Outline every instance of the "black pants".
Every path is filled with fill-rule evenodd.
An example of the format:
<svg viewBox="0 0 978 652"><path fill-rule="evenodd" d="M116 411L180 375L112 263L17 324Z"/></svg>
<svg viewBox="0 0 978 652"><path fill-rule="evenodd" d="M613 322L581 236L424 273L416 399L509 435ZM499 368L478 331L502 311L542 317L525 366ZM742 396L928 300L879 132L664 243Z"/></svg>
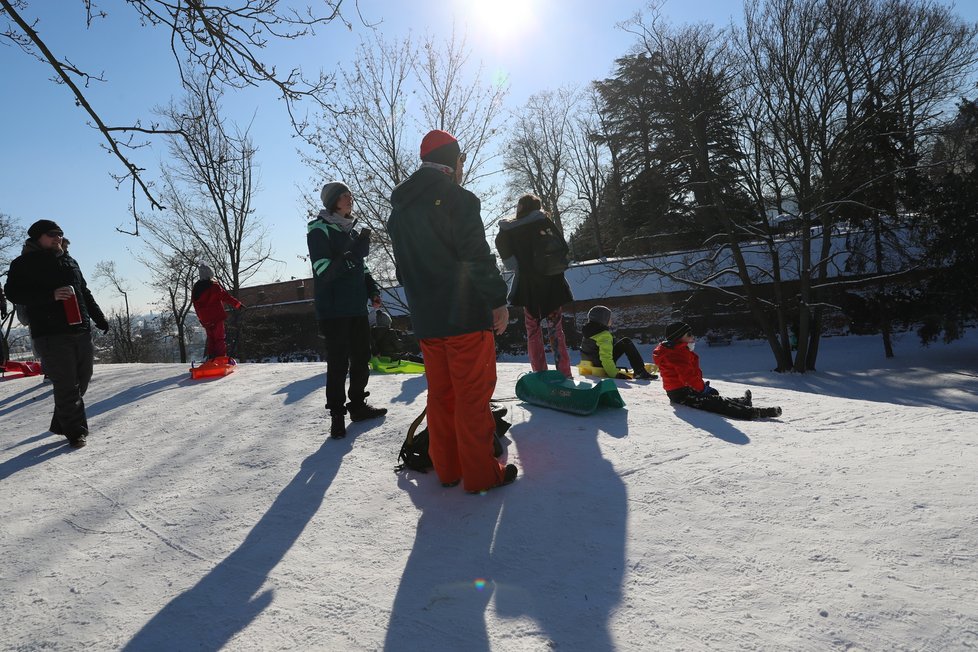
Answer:
<svg viewBox="0 0 978 652"><path fill-rule="evenodd" d="M355 407L364 404L367 394L366 390L370 369L370 330L368 318L365 316L333 318L319 321L320 332L325 339L327 367L326 380L326 409L333 415L342 415L346 413L346 375L350 373L349 404Z"/></svg>
<svg viewBox="0 0 978 652"><path fill-rule="evenodd" d="M89 331L70 334L41 336L33 338L33 347L41 361L43 372L52 382L55 405L50 427L51 432L64 435L70 439L89 433L83 398L93 373L93 350L92 337Z"/></svg>
<svg viewBox="0 0 978 652"><path fill-rule="evenodd" d="M741 419L756 419L756 412L750 405L746 404L746 400L741 398L728 398L717 395L702 396L690 388L685 387L676 390L672 390L667 392L671 402L682 404L690 407Z"/></svg>
<svg viewBox="0 0 978 652"><path fill-rule="evenodd" d="M613 358L616 362L622 355L626 356L630 366L635 373L640 373L645 370L644 362L635 345L629 338L625 337L615 342L613 346Z"/></svg>

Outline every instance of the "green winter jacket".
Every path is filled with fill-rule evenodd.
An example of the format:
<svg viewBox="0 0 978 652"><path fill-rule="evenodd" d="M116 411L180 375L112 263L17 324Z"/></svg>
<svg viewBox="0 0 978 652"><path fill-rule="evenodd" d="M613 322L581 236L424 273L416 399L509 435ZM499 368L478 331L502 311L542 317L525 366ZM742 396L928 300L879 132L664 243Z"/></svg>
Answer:
<svg viewBox="0 0 978 652"><path fill-rule="evenodd" d="M393 248L397 277L404 289L415 335L420 338L447 337L492 329L492 310L506 304L507 288L488 245L481 217L481 203L474 194L458 185L445 173L433 168L422 167L394 190L391 197L392 211L387 225Z"/></svg>
<svg viewBox="0 0 978 652"><path fill-rule="evenodd" d="M307 243L314 275L315 309L317 318L321 320L341 317L366 316L368 299L379 295L379 289L363 262L367 252L367 242L358 240L356 232L347 233L337 225L318 218L308 222Z"/></svg>

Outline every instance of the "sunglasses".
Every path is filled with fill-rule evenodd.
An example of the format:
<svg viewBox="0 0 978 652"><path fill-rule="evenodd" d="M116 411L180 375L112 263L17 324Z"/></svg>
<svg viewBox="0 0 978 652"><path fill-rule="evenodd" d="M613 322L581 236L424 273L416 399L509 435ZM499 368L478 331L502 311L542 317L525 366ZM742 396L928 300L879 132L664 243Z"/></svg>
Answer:
<svg viewBox="0 0 978 652"><path fill-rule="evenodd" d="M64 234L63 231L57 230L51 230L53 231L48 231L45 235L52 238L63 238Z"/></svg>

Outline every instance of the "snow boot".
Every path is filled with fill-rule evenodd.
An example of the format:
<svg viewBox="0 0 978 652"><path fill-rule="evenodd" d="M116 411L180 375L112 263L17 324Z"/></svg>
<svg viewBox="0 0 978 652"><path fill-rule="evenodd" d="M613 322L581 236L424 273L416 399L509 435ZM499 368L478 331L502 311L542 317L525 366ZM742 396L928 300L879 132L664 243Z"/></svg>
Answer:
<svg viewBox="0 0 978 652"><path fill-rule="evenodd" d="M752 406L752 393L749 389L745 391L743 397L743 403L748 406Z"/></svg>
<svg viewBox="0 0 978 652"><path fill-rule="evenodd" d="M77 449L85 447L87 443L87 439L86 434L83 433L75 436L68 437L69 446L72 448Z"/></svg>
<svg viewBox="0 0 978 652"><path fill-rule="evenodd" d="M330 429L330 437L334 439L343 439L346 435L345 420L344 415L341 414L337 415L333 415L332 417Z"/></svg>
<svg viewBox="0 0 978 652"><path fill-rule="evenodd" d="M769 418L778 417L782 415L782 409L779 407L771 407L767 408L753 408L755 418Z"/></svg>
<svg viewBox="0 0 978 652"><path fill-rule="evenodd" d="M636 373L634 377L635 380L654 380L658 378L658 376L647 371L647 370L643 370Z"/></svg>
<svg viewBox="0 0 978 652"><path fill-rule="evenodd" d="M350 403L347 407L348 413L352 422L357 422L381 417L387 414L387 408L376 408L366 403L355 406Z"/></svg>
<svg viewBox="0 0 978 652"><path fill-rule="evenodd" d="M504 478L500 483L486 490L470 491L467 493L474 494L483 494L489 490L508 485L514 482L518 474L518 468L513 464L507 464L504 470Z"/></svg>

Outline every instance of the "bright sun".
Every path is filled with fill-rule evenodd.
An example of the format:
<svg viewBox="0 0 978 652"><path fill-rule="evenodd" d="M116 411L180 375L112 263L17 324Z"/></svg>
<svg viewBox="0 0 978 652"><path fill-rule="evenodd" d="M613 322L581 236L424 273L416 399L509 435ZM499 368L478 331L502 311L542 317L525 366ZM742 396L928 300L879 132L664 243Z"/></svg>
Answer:
<svg viewBox="0 0 978 652"><path fill-rule="evenodd" d="M535 24L537 16L538 2L534 0L463 0L460 4L466 7L470 22L469 28L471 32L480 33L497 42L510 42L522 38L535 29Z"/></svg>

